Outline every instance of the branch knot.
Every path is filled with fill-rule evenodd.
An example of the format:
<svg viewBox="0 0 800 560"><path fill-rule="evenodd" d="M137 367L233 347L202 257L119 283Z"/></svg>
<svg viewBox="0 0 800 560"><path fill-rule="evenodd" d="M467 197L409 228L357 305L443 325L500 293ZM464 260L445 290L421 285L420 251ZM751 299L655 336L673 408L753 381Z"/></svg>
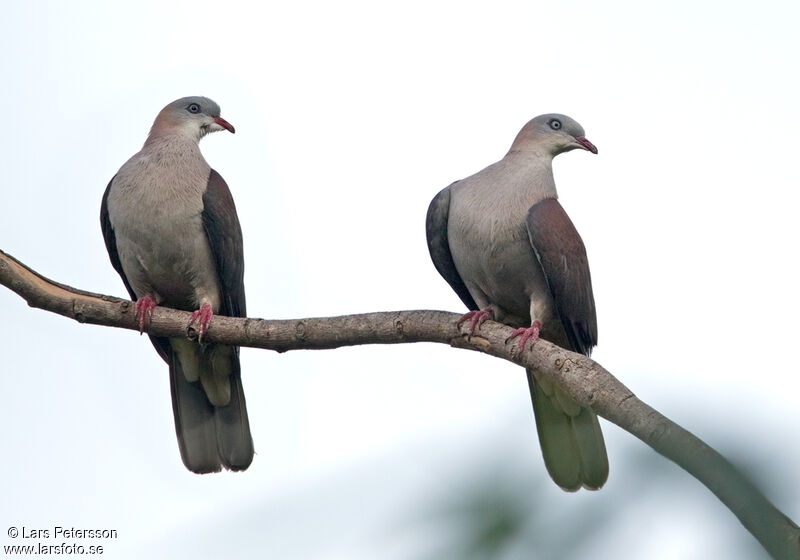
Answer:
<svg viewBox="0 0 800 560"><path fill-rule="evenodd" d="M306 337L306 327L304 321L297 321L295 328L295 339L299 342L304 342Z"/></svg>

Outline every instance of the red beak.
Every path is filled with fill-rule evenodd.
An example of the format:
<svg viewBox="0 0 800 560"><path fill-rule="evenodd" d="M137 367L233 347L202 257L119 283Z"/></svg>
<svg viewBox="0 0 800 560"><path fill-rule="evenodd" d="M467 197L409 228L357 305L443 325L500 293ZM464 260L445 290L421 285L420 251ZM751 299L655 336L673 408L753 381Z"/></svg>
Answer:
<svg viewBox="0 0 800 560"><path fill-rule="evenodd" d="M575 137L575 140L585 149L593 153L593 154L597 154L598 150L596 146L591 143L588 139L582 136L578 136L580 137Z"/></svg>
<svg viewBox="0 0 800 560"><path fill-rule="evenodd" d="M235 130L233 126L228 122L222 118L218 116L214 118L215 123L221 126L226 129L232 133L235 133Z"/></svg>

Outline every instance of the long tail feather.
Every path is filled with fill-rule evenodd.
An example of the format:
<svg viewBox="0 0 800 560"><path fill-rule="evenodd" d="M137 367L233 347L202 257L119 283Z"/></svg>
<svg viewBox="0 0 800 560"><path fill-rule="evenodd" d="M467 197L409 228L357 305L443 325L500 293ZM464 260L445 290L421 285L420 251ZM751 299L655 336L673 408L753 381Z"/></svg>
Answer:
<svg viewBox="0 0 800 560"><path fill-rule="evenodd" d="M564 490L575 491L583 487L589 489L599 489L607 480L609 468L603 436L596 415L589 409L580 407L577 403L558 389L537 381L533 371L528 369L527 373L539 439L546 467L552 479Z"/></svg>

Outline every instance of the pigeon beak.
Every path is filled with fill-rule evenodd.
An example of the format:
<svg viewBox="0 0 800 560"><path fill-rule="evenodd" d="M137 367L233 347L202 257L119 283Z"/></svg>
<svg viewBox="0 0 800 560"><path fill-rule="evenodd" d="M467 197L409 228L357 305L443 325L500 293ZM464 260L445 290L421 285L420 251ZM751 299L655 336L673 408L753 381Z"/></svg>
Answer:
<svg viewBox="0 0 800 560"><path fill-rule="evenodd" d="M235 128L228 122L222 118L218 116L214 118L214 122L232 133L235 133Z"/></svg>
<svg viewBox="0 0 800 560"><path fill-rule="evenodd" d="M596 146L591 143L588 139L582 136L577 136L579 137L575 137L576 142L584 149L593 153L593 154L597 154L598 150Z"/></svg>

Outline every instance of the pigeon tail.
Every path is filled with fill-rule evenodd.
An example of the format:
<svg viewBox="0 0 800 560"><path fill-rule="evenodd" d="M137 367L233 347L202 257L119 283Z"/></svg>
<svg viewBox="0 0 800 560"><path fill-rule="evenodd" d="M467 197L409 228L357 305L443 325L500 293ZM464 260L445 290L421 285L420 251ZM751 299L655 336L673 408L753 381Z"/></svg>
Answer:
<svg viewBox="0 0 800 560"><path fill-rule="evenodd" d="M542 380L537 379L533 370L527 370L528 379L541 449L548 472L553 480L565 491L576 491L582 487L591 490L596 490L603 486L608 477L609 467L603 436L596 414L588 408L582 407L559 389Z"/></svg>
<svg viewBox="0 0 800 560"><path fill-rule="evenodd" d="M173 352L170 364L170 375L175 425L182 460L188 469L199 474L218 472L223 468L236 471L245 470L251 463L254 455L253 444L246 408L239 365L238 348L224 347L229 353L232 370L227 378L230 396L226 405L216 406L210 402L201 382L188 380L209 377L205 372L185 372L177 352ZM213 366L207 351L201 367L211 371ZM186 367L197 367L198 363L193 361ZM210 347L212 353L223 349Z"/></svg>

